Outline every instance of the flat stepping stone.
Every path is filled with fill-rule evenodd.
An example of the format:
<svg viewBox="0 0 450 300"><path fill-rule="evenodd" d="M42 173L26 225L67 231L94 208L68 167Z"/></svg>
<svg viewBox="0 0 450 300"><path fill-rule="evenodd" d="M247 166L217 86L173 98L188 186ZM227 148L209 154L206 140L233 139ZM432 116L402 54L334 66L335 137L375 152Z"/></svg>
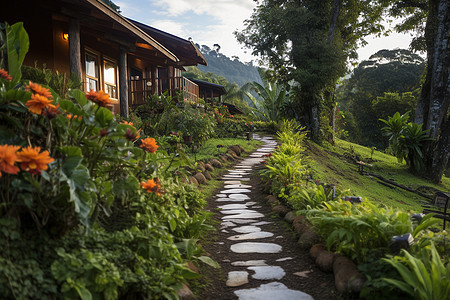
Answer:
<svg viewBox="0 0 450 300"><path fill-rule="evenodd" d="M220 206L217 207L223 210L230 210L243 209L247 209L247 204L229 204Z"/></svg>
<svg viewBox="0 0 450 300"><path fill-rule="evenodd" d="M223 220L228 219L245 219L260 218L264 217L264 215L256 212L257 213L245 213L229 215L222 217Z"/></svg>
<svg viewBox="0 0 450 300"><path fill-rule="evenodd" d="M250 224L253 226L260 226L270 224L273 222L261 221L256 223Z"/></svg>
<svg viewBox="0 0 450 300"><path fill-rule="evenodd" d="M309 276L307 275L313 272L309 270L305 271L299 272L296 272L292 274L303 278L308 278Z"/></svg>
<svg viewBox="0 0 450 300"><path fill-rule="evenodd" d="M250 202L246 202L247 207L248 206L251 206L257 204L257 202L251 201Z"/></svg>
<svg viewBox="0 0 450 300"><path fill-rule="evenodd" d="M232 222L236 224L247 224L252 223L257 221L258 220L244 219L228 219L225 221L229 221Z"/></svg>
<svg viewBox="0 0 450 300"><path fill-rule="evenodd" d="M271 282L273 283L263 284L256 288L236 290L234 293L238 298L240 300L313 300L313 297L303 292L289 289L284 284L277 282Z"/></svg>
<svg viewBox="0 0 450 300"><path fill-rule="evenodd" d="M247 177L234 177L236 178L230 177L223 177L219 179L222 180L225 182L231 181L235 181L239 180L240 182L243 181L248 181L251 179Z"/></svg>
<svg viewBox="0 0 450 300"><path fill-rule="evenodd" d="M260 280L279 280L283 278L286 274L284 270L281 267L277 266L254 266L246 268L255 272L256 273L252 275L252 278Z"/></svg>
<svg viewBox="0 0 450 300"><path fill-rule="evenodd" d="M228 181L224 181L224 184L228 185L235 184L241 184L241 181L239 180L232 180Z"/></svg>
<svg viewBox="0 0 450 300"><path fill-rule="evenodd" d="M232 262L231 265L234 266L267 266L267 263L266 265L265 260L250 260L248 261L240 261Z"/></svg>
<svg viewBox="0 0 450 300"><path fill-rule="evenodd" d="M226 174L222 176L224 177L222 178L242 178L243 176L244 175L236 174Z"/></svg>
<svg viewBox="0 0 450 300"><path fill-rule="evenodd" d="M247 283L248 283L248 272L244 271L232 271L228 273L228 278L226 284L229 287L235 287L243 285Z"/></svg>
<svg viewBox="0 0 450 300"><path fill-rule="evenodd" d="M216 197L220 198L227 197L227 195L221 194L216 194Z"/></svg>
<svg viewBox="0 0 450 300"><path fill-rule="evenodd" d="M251 198L248 195L244 194L236 193L232 193L234 194L230 194L229 193L228 198L232 199L236 199L247 200Z"/></svg>
<svg viewBox="0 0 450 300"><path fill-rule="evenodd" d="M250 174L244 170L229 170L230 175L231 173L234 174Z"/></svg>
<svg viewBox="0 0 450 300"><path fill-rule="evenodd" d="M228 198L219 198L215 200L218 202L243 202L246 200L244 199L234 198L230 198L226 197Z"/></svg>
<svg viewBox="0 0 450 300"><path fill-rule="evenodd" d="M249 193L252 191L248 189L227 189L222 191L219 193L226 194L234 194L245 193Z"/></svg>
<svg viewBox="0 0 450 300"><path fill-rule="evenodd" d="M290 260L294 259L291 257L284 257L286 258L281 258L276 260L276 262L281 262Z"/></svg>
<svg viewBox="0 0 450 300"><path fill-rule="evenodd" d="M236 214L234 215L243 214L254 213L258 213L257 211L246 209L234 209L230 210L221 210L220 213L228 215L231 215Z"/></svg>
<svg viewBox="0 0 450 300"><path fill-rule="evenodd" d="M225 185L224 188L226 189L241 188L250 188L253 186L242 184L232 184L228 185Z"/></svg>
<svg viewBox="0 0 450 300"><path fill-rule="evenodd" d="M236 240L234 241L241 240L248 240L261 239L265 238L272 237L274 234L270 232L260 231L262 232L254 232L245 234L230 236L232 237L228 237L229 240Z"/></svg>
<svg viewBox="0 0 450 300"><path fill-rule="evenodd" d="M272 243L268 243L248 242L241 242L243 243L232 244L230 248L232 252L239 253L277 253L281 252L282 248L280 245Z"/></svg>
<svg viewBox="0 0 450 300"><path fill-rule="evenodd" d="M276 149L273 147L262 147L264 148L260 148L256 151L260 152L258 151L269 152L273 151Z"/></svg>
<svg viewBox="0 0 450 300"><path fill-rule="evenodd" d="M227 222L222 222L221 225L221 229L229 228L230 227L234 227L238 225L234 223L229 221L225 221Z"/></svg>
<svg viewBox="0 0 450 300"><path fill-rule="evenodd" d="M261 230L261 228L256 226L242 226L232 229L236 232L241 233L245 233L260 232Z"/></svg>

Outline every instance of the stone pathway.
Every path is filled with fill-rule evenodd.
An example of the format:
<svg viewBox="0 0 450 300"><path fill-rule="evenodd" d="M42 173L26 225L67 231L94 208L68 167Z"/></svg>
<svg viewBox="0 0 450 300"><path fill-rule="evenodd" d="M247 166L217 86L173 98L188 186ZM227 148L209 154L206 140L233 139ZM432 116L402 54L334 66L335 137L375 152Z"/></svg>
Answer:
<svg viewBox="0 0 450 300"><path fill-rule="evenodd" d="M298 300L308 300L313 299L309 294L289 288L278 280L288 275L280 265L293 258L283 255L283 247L276 243L277 239L283 239L282 235L274 237L274 233L262 230L262 226L272 223L269 218L259 211L261 207L252 198L252 187L247 183L251 180L248 176L255 166L265 160L265 156L274 150L277 144L272 138L268 137L261 138L255 134L255 139L259 139L264 142L264 146L242 161L221 178L225 184L224 188L216 197L217 208L220 209L221 219L221 231L228 235L227 239L233 242L229 249L230 264L233 270L228 272L226 284L229 289L233 289L233 292L237 299L246 300L274 300L278 299L287 300L293 299ZM268 259L249 260L245 261L233 260L233 256L244 254L255 255L265 255ZM246 285L255 286L254 282L259 282L255 288L246 288ZM267 265L266 260L273 261L272 265ZM271 237L271 243L264 240Z"/></svg>

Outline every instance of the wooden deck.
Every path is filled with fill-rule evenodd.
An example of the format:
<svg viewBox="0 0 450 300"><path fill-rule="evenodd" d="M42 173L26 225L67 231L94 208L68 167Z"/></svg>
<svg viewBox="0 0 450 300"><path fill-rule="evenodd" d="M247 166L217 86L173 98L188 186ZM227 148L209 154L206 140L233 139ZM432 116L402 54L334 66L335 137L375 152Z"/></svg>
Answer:
<svg viewBox="0 0 450 300"><path fill-rule="evenodd" d="M183 93L183 101L194 102L198 104L199 96L199 86L185 77L173 77L171 78L159 78L155 80L149 79L135 79L129 80L129 104L131 107L135 107L144 103L146 98L154 94L159 95L167 92L170 97L175 97L177 93Z"/></svg>

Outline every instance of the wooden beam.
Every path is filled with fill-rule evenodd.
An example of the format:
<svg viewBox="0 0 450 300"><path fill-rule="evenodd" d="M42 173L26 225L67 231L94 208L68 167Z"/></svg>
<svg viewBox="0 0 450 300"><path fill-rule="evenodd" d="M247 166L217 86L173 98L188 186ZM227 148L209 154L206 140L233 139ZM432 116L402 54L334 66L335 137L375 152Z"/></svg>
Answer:
<svg viewBox="0 0 450 300"><path fill-rule="evenodd" d="M122 117L128 117L128 77L127 54L127 49L120 47L119 70L119 80L120 102L120 113Z"/></svg>
<svg viewBox="0 0 450 300"><path fill-rule="evenodd" d="M69 21L69 46L70 68L70 73L75 75L81 81L82 76L81 59L80 29L80 25L79 20L71 18Z"/></svg>

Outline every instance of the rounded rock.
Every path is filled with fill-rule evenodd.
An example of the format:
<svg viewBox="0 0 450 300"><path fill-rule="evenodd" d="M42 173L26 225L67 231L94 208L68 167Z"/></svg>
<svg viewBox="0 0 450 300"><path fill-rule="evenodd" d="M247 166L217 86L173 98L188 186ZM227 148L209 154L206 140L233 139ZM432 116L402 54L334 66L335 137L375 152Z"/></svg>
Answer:
<svg viewBox="0 0 450 300"><path fill-rule="evenodd" d="M223 166L221 162L217 159L214 158L210 160L210 164L215 168L222 168Z"/></svg>
<svg viewBox="0 0 450 300"><path fill-rule="evenodd" d="M289 211L284 217L285 221L291 224L292 224L297 215L296 216L296 212L292 211Z"/></svg>
<svg viewBox="0 0 450 300"><path fill-rule="evenodd" d="M208 180L211 180L212 178L211 173L210 175L209 171L205 170L203 173L204 177Z"/></svg>
<svg viewBox="0 0 450 300"><path fill-rule="evenodd" d="M214 167L209 163L206 163L205 165L205 169L210 172L213 172L214 171Z"/></svg>
<svg viewBox="0 0 450 300"><path fill-rule="evenodd" d="M194 177L200 185L201 184L206 184L207 182L207 180L205 176L200 172L199 172L195 174Z"/></svg>

